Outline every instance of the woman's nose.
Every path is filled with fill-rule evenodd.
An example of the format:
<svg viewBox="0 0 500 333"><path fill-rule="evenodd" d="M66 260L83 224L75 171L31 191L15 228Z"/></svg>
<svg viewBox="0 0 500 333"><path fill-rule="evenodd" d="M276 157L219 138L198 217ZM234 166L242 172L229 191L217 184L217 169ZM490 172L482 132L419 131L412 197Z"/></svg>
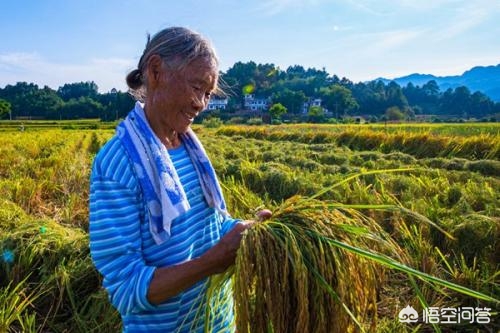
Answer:
<svg viewBox="0 0 500 333"><path fill-rule="evenodd" d="M194 96L192 101L192 105L195 110L199 112L203 111L205 109L206 105L204 99L200 99L199 96Z"/></svg>

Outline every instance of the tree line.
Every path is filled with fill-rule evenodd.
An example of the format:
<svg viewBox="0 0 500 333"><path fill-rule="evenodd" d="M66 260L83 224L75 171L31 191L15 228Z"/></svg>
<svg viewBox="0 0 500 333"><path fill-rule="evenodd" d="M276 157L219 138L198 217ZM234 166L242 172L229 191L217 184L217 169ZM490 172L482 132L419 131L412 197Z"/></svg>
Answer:
<svg viewBox="0 0 500 333"><path fill-rule="evenodd" d="M480 91L472 92L465 86L440 91L438 84L432 80L421 86L417 86L410 83L403 87L395 82L390 82L386 84L381 80L355 83L346 78L341 78L326 72L324 68L320 70L313 68L306 69L300 65L290 66L284 71L272 64L258 64L251 61L246 63L238 62L231 67L222 77L228 88L230 95L235 95L233 109L243 102L243 92L252 92L258 97L270 99L271 105L279 103L286 108L288 116L303 114L303 104L313 98L321 98L322 106L329 111L331 117L338 119L348 116L362 116L379 120L384 118L401 119L413 119L421 114L449 120L454 119L468 120L472 118L492 120L500 114L500 103L496 103ZM317 108L312 107L309 112L319 112Z"/></svg>
<svg viewBox="0 0 500 333"><path fill-rule="evenodd" d="M495 120L500 112L500 103L492 101L488 96L478 91L472 92L465 86L441 91L436 81L430 81L420 87L410 83L402 87L394 82L375 81L354 83L348 79L329 74L324 69L306 68L299 65L290 66L285 71L272 64L260 64L250 61L245 63L237 62L225 72L220 73L222 90L229 101L226 109L217 113L227 118L243 108L244 95L250 93L259 98L267 99L270 105L282 105L278 109L289 118L299 118L304 116L304 104L312 99L322 99L321 108L314 107L307 111L321 121L328 117L338 119L357 116L367 117L373 120L394 119L413 119L421 115L429 115L444 119L460 119ZM59 120L89 118L99 118L104 121L111 121L124 117L133 107L134 101L128 93L115 90L105 93L99 93L97 85L93 82L67 83L55 90L47 86L41 88L34 83L19 82L0 89L0 119L55 119Z"/></svg>
<svg viewBox="0 0 500 333"><path fill-rule="evenodd" d="M55 90L47 86L40 88L36 84L23 82L19 82L14 85L8 85L4 88L0 90L0 118L5 119L44 119L63 120L93 118L99 118L104 121L112 121L124 116L130 111L133 106L133 100L128 93L121 92L114 89L107 93L102 94L98 93L98 86L93 82L67 83Z"/></svg>

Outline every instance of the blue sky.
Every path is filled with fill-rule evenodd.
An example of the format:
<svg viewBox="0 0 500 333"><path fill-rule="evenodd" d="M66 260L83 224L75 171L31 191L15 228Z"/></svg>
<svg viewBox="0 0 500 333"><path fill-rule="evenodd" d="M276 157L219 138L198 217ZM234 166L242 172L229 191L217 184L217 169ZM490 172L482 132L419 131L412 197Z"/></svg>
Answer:
<svg viewBox="0 0 500 333"><path fill-rule="evenodd" d="M221 70L225 71L237 61L275 64L284 70L291 65L299 64L305 67L325 68L328 73L348 78L355 82L369 80L381 77L392 78L416 72L439 75L458 75L475 66L500 64L500 0L272 0L236 1L226 0L202 1L188 0L178 1L156 0L0 0L0 29L2 36L0 47L0 87L20 81L31 82L56 89L65 83L92 81L97 83L100 92L107 92L113 87L126 91L124 76L135 67L144 47L147 33L153 34L162 28L174 25L187 26L203 34L213 42L221 60Z"/></svg>

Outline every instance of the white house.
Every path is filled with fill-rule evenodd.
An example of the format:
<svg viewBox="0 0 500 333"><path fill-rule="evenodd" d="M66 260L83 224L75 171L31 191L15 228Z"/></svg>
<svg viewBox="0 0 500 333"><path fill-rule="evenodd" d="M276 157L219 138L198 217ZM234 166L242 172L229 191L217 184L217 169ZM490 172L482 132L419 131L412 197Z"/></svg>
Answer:
<svg viewBox="0 0 500 333"><path fill-rule="evenodd" d="M317 106L321 107L322 101L322 99L320 98L309 98L303 105L303 113L306 114L308 113L310 107L313 106ZM327 111L323 108L325 111L325 112Z"/></svg>
<svg viewBox="0 0 500 333"><path fill-rule="evenodd" d="M206 110L224 110L227 108L228 102L228 98L223 98L223 99L215 97L212 97L209 101Z"/></svg>
<svg viewBox="0 0 500 333"><path fill-rule="evenodd" d="M245 95L244 96L244 108L248 110L267 110L269 107L270 102L269 99L260 98L256 98L253 94L247 94Z"/></svg>

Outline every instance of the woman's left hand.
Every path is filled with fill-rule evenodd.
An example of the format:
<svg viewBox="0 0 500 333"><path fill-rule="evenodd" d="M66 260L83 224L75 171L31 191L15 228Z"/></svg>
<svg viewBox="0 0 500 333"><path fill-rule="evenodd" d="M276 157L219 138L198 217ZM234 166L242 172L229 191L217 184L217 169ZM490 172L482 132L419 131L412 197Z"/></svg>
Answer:
<svg viewBox="0 0 500 333"><path fill-rule="evenodd" d="M270 219L272 216L272 212L268 209L263 209L256 213L256 220L260 222Z"/></svg>

